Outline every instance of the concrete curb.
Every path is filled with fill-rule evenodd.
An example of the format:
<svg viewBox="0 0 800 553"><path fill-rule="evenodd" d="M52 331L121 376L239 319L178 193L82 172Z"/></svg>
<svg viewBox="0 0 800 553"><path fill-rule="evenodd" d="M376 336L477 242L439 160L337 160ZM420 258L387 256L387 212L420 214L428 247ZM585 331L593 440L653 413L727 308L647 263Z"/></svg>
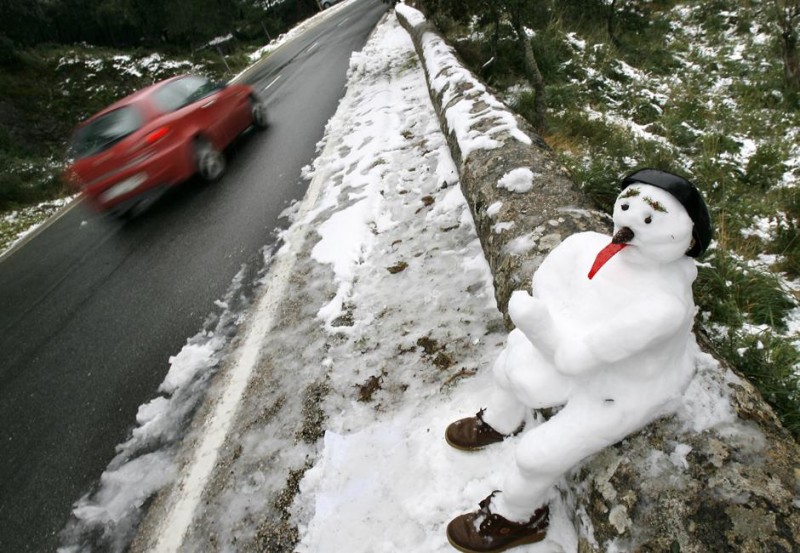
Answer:
<svg viewBox="0 0 800 553"><path fill-rule="evenodd" d="M462 67L454 55L445 66L434 67L434 62L426 56L426 49L436 49L440 60L442 53L451 50L430 22L411 23L402 8L397 10L398 19L411 36L424 67L431 98L460 174L462 188L472 211L485 254L493 274L497 303L511 328L507 313L507 303L512 292L517 289L529 289L531 276L547 254L566 237L576 232L591 230L608 233L611 227L610 217L596 210L568 176L544 141L527 122L497 101L478 80ZM513 169L530 169L534 176L532 190L522 193L498 187L497 183ZM491 149L473 147L464 137L476 136L491 131L494 145ZM464 108L477 112L490 108L493 116L469 118L470 128L455 128L464 122ZM452 87L453 75L457 77L458 86Z"/></svg>

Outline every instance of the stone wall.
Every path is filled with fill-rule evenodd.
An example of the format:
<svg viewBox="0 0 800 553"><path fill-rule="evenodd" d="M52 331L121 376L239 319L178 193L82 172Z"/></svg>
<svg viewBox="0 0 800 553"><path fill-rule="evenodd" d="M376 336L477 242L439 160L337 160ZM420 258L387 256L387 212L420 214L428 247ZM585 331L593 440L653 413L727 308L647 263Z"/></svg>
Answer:
<svg viewBox="0 0 800 553"><path fill-rule="evenodd" d="M698 358L698 372L677 415L660 420L582 464L568 478L569 489L562 492L574 503L581 553L608 551L689 552L800 552L800 448L755 389L708 352ZM501 105L474 76L461 66L435 28L416 10L400 3L396 11L398 19L411 36L426 73L431 97L460 173L461 186L471 208L483 248L493 274L498 307L507 316L507 302L514 289L529 289L531 276L546 254L568 235L585 230L608 232L611 218L595 210L558 163L547 146L528 124ZM528 168L534 176L531 190L515 193L497 185L512 169ZM707 352L710 344L698 337Z"/></svg>

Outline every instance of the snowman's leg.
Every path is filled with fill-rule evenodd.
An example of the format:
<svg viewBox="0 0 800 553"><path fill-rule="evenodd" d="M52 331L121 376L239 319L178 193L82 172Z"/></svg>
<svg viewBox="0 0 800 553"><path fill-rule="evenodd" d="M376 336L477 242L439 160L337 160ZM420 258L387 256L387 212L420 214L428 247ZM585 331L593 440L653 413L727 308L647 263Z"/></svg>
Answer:
<svg viewBox="0 0 800 553"><path fill-rule="evenodd" d="M494 364L493 370L494 384L489 400L481 414L482 420L498 432L504 435L509 435L516 431L522 425L527 408L515 395L512 384L509 380L506 371L506 365L509 351L508 345L502 352Z"/></svg>
<svg viewBox="0 0 800 553"><path fill-rule="evenodd" d="M502 434L511 434L520 427L528 410L558 406L564 404L573 386L573 379L557 372L550 363L531 343L520 330L516 329L509 334L507 346L496 361L493 369L494 387L482 417L483 421Z"/></svg>
<svg viewBox="0 0 800 553"><path fill-rule="evenodd" d="M571 402L552 418L525 434L516 450L516 466L506 478L502 490L492 501L492 511L512 521L524 521L529 519L536 510L546 503L552 487L564 474L584 459L619 441L646 423L630 412L624 413L612 403L593 398Z"/></svg>
<svg viewBox="0 0 800 553"><path fill-rule="evenodd" d="M528 340L520 330L516 329L510 333L506 347L495 362L493 374L494 386L483 404L483 408L474 416L461 419L449 424L445 431L445 439L453 447L464 450L473 451L501 441L520 430L527 412L532 408L552 407L564 404L573 385L572 378L558 373L555 369Z"/></svg>

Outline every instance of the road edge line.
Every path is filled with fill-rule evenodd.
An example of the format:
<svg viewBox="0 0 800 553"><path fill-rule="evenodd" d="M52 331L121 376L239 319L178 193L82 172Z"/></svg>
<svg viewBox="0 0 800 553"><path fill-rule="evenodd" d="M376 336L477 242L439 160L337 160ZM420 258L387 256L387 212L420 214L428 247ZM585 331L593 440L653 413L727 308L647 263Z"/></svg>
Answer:
<svg viewBox="0 0 800 553"><path fill-rule="evenodd" d="M84 195L77 195L79 196L57 210L34 229L30 231L23 237L14 242L9 248L0 253L0 262L2 262L31 241L53 224L85 200Z"/></svg>
<svg viewBox="0 0 800 553"><path fill-rule="evenodd" d="M279 306L289 286L292 273L297 261L292 252L305 243L310 229L305 220L317 203L325 183L329 176L329 171L323 171L312 178L295 220L287 232L283 247L278 251L268 280L269 284L259 297L241 344L234 352L218 398L202 425L190 463L183 469L181 475L171 488L170 497L165 503L165 515L155 529L155 545L150 551L154 553L176 553L180 550L216 464L218 454L226 439L235 419L254 370L261 358L261 346L274 325ZM334 145L327 144L320 156Z"/></svg>

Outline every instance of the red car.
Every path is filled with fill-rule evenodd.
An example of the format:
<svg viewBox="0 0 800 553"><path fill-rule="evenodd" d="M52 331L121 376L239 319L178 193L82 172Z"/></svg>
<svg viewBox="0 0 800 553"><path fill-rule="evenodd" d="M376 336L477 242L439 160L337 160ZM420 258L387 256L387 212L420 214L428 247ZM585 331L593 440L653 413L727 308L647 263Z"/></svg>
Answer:
<svg viewBox="0 0 800 553"><path fill-rule="evenodd" d="M125 213L145 201L153 198L166 187L181 183L196 173L205 180L213 181L221 177L225 169L224 149L240 134L251 126L261 129L267 127L267 109L250 86L243 84L219 84L200 76L185 75L165 80L130 95L106 108L78 126L70 140L69 151L70 160L64 175L68 184L80 190L98 210Z"/></svg>

